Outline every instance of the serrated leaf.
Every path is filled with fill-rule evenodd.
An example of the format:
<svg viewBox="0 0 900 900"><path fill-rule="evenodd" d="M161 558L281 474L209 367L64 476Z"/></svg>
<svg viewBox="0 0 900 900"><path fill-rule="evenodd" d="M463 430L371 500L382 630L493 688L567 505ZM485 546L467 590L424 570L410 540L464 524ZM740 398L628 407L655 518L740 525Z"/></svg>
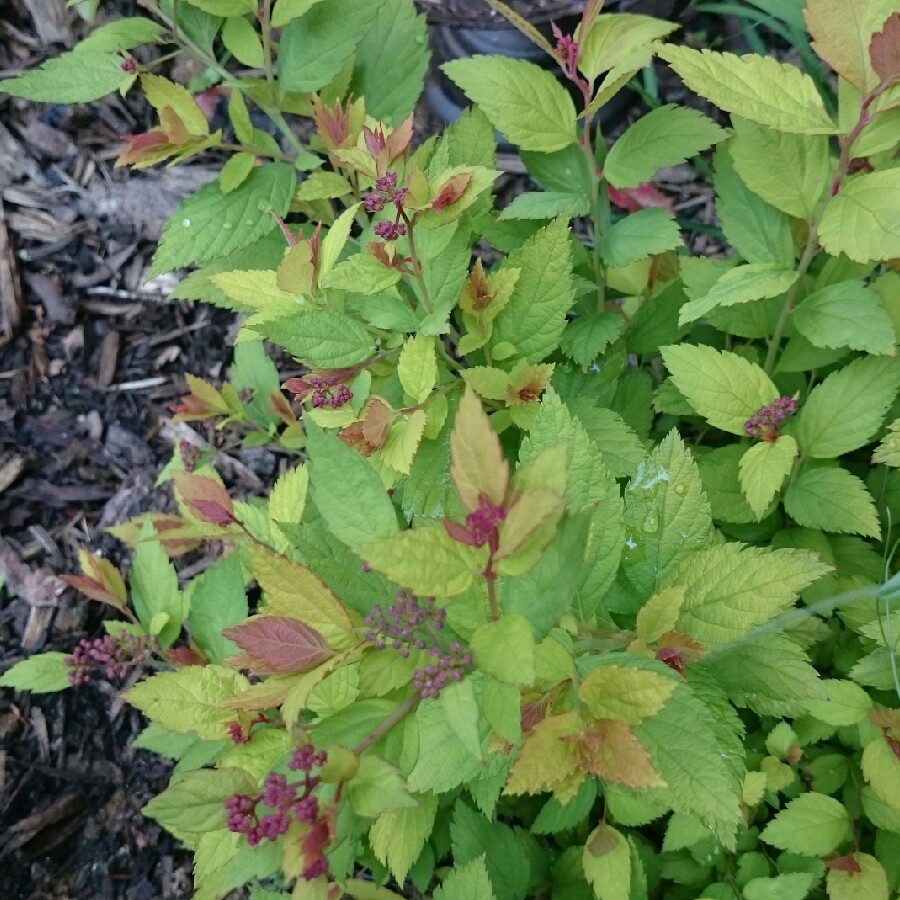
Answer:
<svg viewBox="0 0 900 900"><path fill-rule="evenodd" d="M554 219L560 216L568 218L587 215L589 211L589 205L587 199L581 195L563 192L541 191L539 192L525 192L517 196L500 214L499 220L517 220Z"/></svg>
<svg viewBox="0 0 900 900"><path fill-rule="evenodd" d="M273 522L290 523L300 523L306 503L309 483L309 469L303 465L299 465L289 470L279 477L271 491L268 500L269 517Z"/></svg>
<svg viewBox="0 0 900 900"><path fill-rule="evenodd" d="M364 755L360 760L359 770L356 776L346 784L347 798L355 813L365 818L375 818L387 812L418 807L416 799L409 793L402 775L397 768L378 756Z"/></svg>
<svg viewBox="0 0 900 900"><path fill-rule="evenodd" d="M539 362L556 349L563 331L574 294L573 284L571 240L567 221L560 218L536 233L505 260L499 271L520 270L511 298L495 320L492 342L496 351L501 343L512 344L519 356L533 362Z"/></svg>
<svg viewBox="0 0 900 900"><path fill-rule="evenodd" d="M316 4L303 15L290 21L282 31L279 48L279 83L285 90L301 93L315 91L328 85L338 74L372 25L380 5L363 0L329 0L329 2ZM317 52L309 53L310 46L315 46Z"/></svg>
<svg viewBox="0 0 900 900"><path fill-rule="evenodd" d="M588 837L582 856L582 865L585 876L593 886L595 895L600 900L628 900L631 896L631 853L624 835L612 826L604 823L597 826Z"/></svg>
<svg viewBox="0 0 900 900"><path fill-rule="evenodd" d="M770 877L751 878L744 886L743 891L744 900L804 900L817 878L814 873L804 872L791 872Z"/></svg>
<svg viewBox="0 0 900 900"><path fill-rule="evenodd" d="M599 247L604 261L611 267L620 267L678 247L683 243L677 222L668 211L660 208L645 208L629 215L612 225L602 236Z"/></svg>
<svg viewBox="0 0 900 900"><path fill-rule="evenodd" d="M440 526L419 528L402 532L394 537L365 544L358 550L369 564L395 582L420 595L442 597L452 597L464 592L473 583L483 556L472 548L454 541Z"/></svg>
<svg viewBox="0 0 900 900"><path fill-rule="evenodd" d="M84 53L87 49L92 53L124 50L129 50L142 44L154 42L164 33L162 26L148 18L137 16L127 16L104 24L92 31L78 43L76 52Z"/></svg>
<svg viewBox="0 0 900 900"><path fill-rule="evenodd" d="M295 173L293 167L279 163L270 163L264 166L255 168L240 186L228 194L223 194L216 182L204 186L180 204L165 225L160 243L147 276L151 277L181 267L229 255L257 241L277 227L273 214L282 217L286 214L295 185Z"/></svg>
<svg viewBox="0 0 900 900"><path fill-rule="evenodd" d="M861 447L873 438L883 419L887 410L896 398L900 381L900 361L895 359L864 357L852 361L841 369L831 374L812 390L796 417L792 431L804 455L813 458L836 458ZM857 402L862 395L866 398L864 403Z"/></svg>
<svg viewBox="0 0 900 900"><path fill-rule="evenodd" d="M394 421L384 445L381 449L380 457L384 464L395 471L405 475L409 474L426 427L427 417L426 412L422 409L418 409L408 414L402 414Z"/></svg>
<svg viewBox="0 0 900 900"><path fill-rule="evenodd" d="M434 900L492 900L496 900L486 866L484 853L464 865L453 869L443 880L441 886L434 892Z"/></svg>
<svg viewBox="0 0 900 900"><path fill-rule="evenodd" d="M750 507L759 520L765 514L792 468L798 453L797 442L790 435L781 435L774 441L762 441L748 448L741 458L739 465L739 476L741 489Z"/></svg>
<svg viewBox="0 0 900 900"><path fill-rule="evenodd" d="M553 152L576 142L576 111L570 95L549 72L530 62L505 57L476 55L465 59L452 60L441 67L448 77L475 103L481 108L491 122L509 141L525 150Z"/></svg>
<svg viewBox="0 0 900 900"><path fill-rule="evenodd" d="M584 779L575 797L564 804L552 796L544 805L532 825L532 832L539 835L546 834L555 834L575 827L588 815L597 797L597 785L595 779Z"/></svg>
<svg viewBox="0 0 900 900"><path fill-rule="evenodd" d="M302 622L295 619L274 615L257 615L239 624L224 629L223 636L233 641L255 661L254 671L258 674L286 674L305 671L314 668L332 655L332 650L320 634Z"/></svg>
<svg viewBox="0 0 900 900"><path fill-rule="evenodd" d="M708 346L683 345L660 348L661 355L675 385L688 400L695 411L716 428L744 437L744 423L762 407L768 405L779 396L779 391L761 368L743 357L727 351L718 351Z"/></svg>
<svg viewBox="0 0 900 900"><path fill-rule="evenodd" d="M872 855L856 851L850 855L854 865L852 869L830 867L826 879L826 884L829 900L888 900L891 891L884 866Z"/></svg>
<svg viewBox="0 0 900 900"><path fill-rule="evenodd" d="M829 117L813 80L795 66L778 62L773 58L748 54L743 56L706 50L699 51L667 43L657 49L658 56L664 58L690 88L722 109L776 130L796 134L835 134L839 129Z"/></svg>
<svg viewBox="0 0 900 900"><path fill-rule="evenodd" d="M661 167L679 165L726 137L726 132L711 120L696 110L672 105L666 105L652 110L634 123L618 138L610 149L603 164L603 173L609 183L618 188L631 188L651 180Z"/></svg>
<svg viewBox="0 0 900 900"><path fill-rule="evenodd" d="M227 19L220 33L223 44L236 60L245 66L253 68L262 68L265 64L265 55L263 45L259 35L249 20L242 16Z"/></svg>
<svg viewBox="0 0 900 900"><path fill-rule="evenodd" d="M580 37L579 69L591 83L602 73L613 69L626 62L643 48L649 49L652 44L677 29L677 24L649 16L626 13L605 13L594 18L586 36Z"/></svg>
<svg viewBox="0 0 900 900"><path fill-rule="evenodd" d="M350 89L353 96L364 96L366 100L366 113L396 127L412 112L420 95L429 60L426 17L417 13L416 8L406 0L387 0L378 4L378 14L371 28L357 50L354 75Z"/></svg>
<svg viewBox="0 0 900 900"><path fill-rule="evenodd" d="M406 394L417 404L423 403L435 388L437 381L437 363L435 339L417 335L407 339L400 354L397 370L400 381Z"/></svg>
<svg viewBox="0 0 900 900"><path fill-rule="evenodd" d="M765 298L776 297L786 292L798 279L798 273L792 270L786 270L777 264L767 263L753 263L729 269L721 275L706 294L691 301L681 307L678 321L681 326L697 320L715 308L725 308Z"/></svg>
<svg viewBox="0 0 900 900"><path fill-rule="evenodd" d="M253 0L185 0L191 5L204 12L213 15L226 17L246 15L254 10Z"/></svg>
<svg viewBox="0 0 900 900"><path fill-rule="evenodd" d="M141 538L135 550L130 580L132 605L144 629L151 633L151 623L157 614L164 614L166 618L157 638L162 646L166 647L172 644L180 633L185 613L184 597L179 589L177 574L159 540L153 540L154 532L152 524L148 521L141 530Z"/></svg>
<svg viewBox="0 0 900 900"><path fill-rule="evenodd" d="M49 651L33 655L15 664L0 676L0 687L35 693L49 693L61 691L71 687L69 676L70 669L66 662L70 655L56 651Z"/></svg>
<svg viewBox="0 0 900 900"><path fill-rule="evenodd" d="M819 793L809 792L789 802L786 807L773 818L760 835L761 840L780 849L804 856L821 857L835 851L850 835L850 822L848 812L838 800Z"/></svg>
<svg viewBox="0 0 900 900"><path fill-rule="evenodd" d="M195 834L219 830L225 826L225 800L236 794L253 794L257 789L257 780L241 768L227 767L215 770L205 769L188 773L171 783L166 790L151 799L144 807L142 812L168 829Z"/></svg>
<svg viewBox="0 0 900 900"><path fill-rule="evenodd" d="M657 714L676 688L674 681L653 672L616 665L603 665L594 669L584 678L578 691L579 698L596 719L611 719L626 725L636 725L645 719Z"/></svg>
<svg viewBox="0 0 900 900"><path fill-rule="evenodd" d="M472 755L459 738L448 720L443 704L428 701L418 704L415 714L419 744L418 759L408 778L408 786L413 792L443 793L480 776L482 772L482 761Z"/></svg>
<svg viewBox="0 0 900 900"><path fill-rule="evenodd" d="M378 817L369 832L369 843L377 859L390 869L397 882L402 884L422 850L433 829L438 805L437 797L431 794L420 794L415 796L417 806L384 813Z"/></svg>
<svg viewBox="0 0 900 900"><path fill-rule="evenodd" d="M896 348L896 339L891 318L880 296L861 281L846 281L821 288L803 300L794 311L792 320L797 330L816 347L833 348L848 348L878 355L894 355Z"/></svg>
<svg viewBox="0 0 900 900"><path fill-rule="evenodd" d="M685 590L679 585L656 592L637 612L635 631L637 638L648 644L654 643L665 633L674 630L684 602Z"/></svg>
<svg viewBox="0 0 900 900"><path fill-rule="evenodd" d="M526 686L533 684L536 676L535 640L531 625L525 617L519 613L512 612L503 616L497 621L485 623L475 630L470 640L470 646L475 662L480 669L500 682Z"/></svg>
<svg viewBox="0 0 900 900"><path fill-rule="evenodd" d="M276 28L280 28L287 24L294 19L303 15L317 4L323 2L323 0L277 0L272 14L271 23L272 27Z"/></svg>
<svg viewBox="0 0 900 900"><path fill-rule="evenodd" d="M848 5L838 0L807 0L804 18L811 37L814 50L831 68L861 91L867 91L878 85L878 78L872 70L869 51L872 34L879 29L891 13L896 11L896 4L891 0L869 0L865 3Z"/></svg>
<svg viewBox="0 0 900 900"><path fill-rule="evenodd" d="M336 437L327 434L317 427L307 427L307 438L310 460L310 480L314 501L333 535L354 550L376 537L388 537L398 531L397 517L392 504L377 473L367 461Z"/></svg>
<svg viewBox="0 0 900 900"><path fill-rule="evenodd" d="M622 334L625 329L625 323L621 316L610 313L593 313L568 322L561 338L560 347L563 353L585 369L601 355L606 348Z"/></svg>
<svg viewBox="0 0 900 900"><path fill-rule="evenodd" d="M726 646L793 605L800 591L829 571L829 567L820 562L816 554L802 550L749 547L733 542L696 552L673 573L669 582L685 588L685 600L676 628L711 648Z"/></svg>
<svg viewBox="0 0 900 900"><path fill-rule="evenodd" d="M467 387L458 407L450 440L451 467L450 473L459 496L467 511L472 512L480 507L483 494L494 507L502 505L505 499L509 477L509 465L503 454L499 439L473 390Z"/></svg>
<svg viewBox="0 0 900 900"><path fill-rule="evenodd" d="M321 287L349 291L370 296L385 292L399 282L402 276L399 270L385 266L369 253L365 252L355 254L348 259L339 263L326 274L319 282ZM405 313L411 313L407 304L403 303Z"/></svg>
<svg viewBox="0 0 900 900"><path fill-rule="evenodd" d="M808 705L809 714L829 725L842 726L854 725L866 719L872 707L872 701L868 694L858 685L850 681L828 679L823 682L827 695L827 700L811 699Z"/></svg>
<svg viewBox="0 0 900 900"><path fill-rule="evenodd" d="M240 554L231 553L211 566L193 580L190 587L188 621L192 637L211 662L222 663L225 657L237 651L237 645L222 636L222 629L246 619L248 614L248 604L241 567Z"/></svg>
<svg viewBox="0 0 900 900"><path fill-rule="evenodd" d="M819 225L818 236L823 248L833 257L842 253L854 261L865 263L900 257L900 223L894 213L900 203L900 169L895 168L857 175L843 182L839 191L827 204Z"/></svg>
<svg viewBox="0 0 900 900"><path fill-rule="evenodd" d="M0 80L0 92L34 101L67 104L90 102L127 87L134 81L135 75L122 69L122 57L116 53L89 51L82 53L76 51L68 52L47 61L39 68L13 77Z"/></svg>
<svg viewBox="0 0 900 900"><path fill-rule="evenodd" d="M352 366L364 361L375 352L375 338L364 326L344 314L328 309L315 309L305 308L293 317L267 323L265 327L265 337L288 351L308 365L317 368L335 369Z"/></svg>
<svg viewBox="0 0 900 900"><path fill-rule="evenodd" d="M227 737L227 723L235 719L235 712L224 705L251 685L243 675L222 666L208 665L203 667L186 667L176 671L155 675L139 683L124 694L126 701L141 711L154 722L172 732L183 734L193 730L203 740L217 740Z"/></svg>
<svg viewBox="0 0 900 900"><path fill-rule="evenodd" d="M812 217L824 196L834 175L834 164L831 159L828 140L825 136L788 134L761 126L733 115L732 122L735 134L727 146L737 173L750 189L768 203L791 216L807 220ZM765 161L779 159L779 165L775 168Z"/></svg>
<svg viewBox="0 0 900 900"><path fill-rule="evenodd" d="M894 467L900 467L900 419L897 419L888 426L888 432L879 444L873 455L873 463L883 463L883 464Z"/></svg>

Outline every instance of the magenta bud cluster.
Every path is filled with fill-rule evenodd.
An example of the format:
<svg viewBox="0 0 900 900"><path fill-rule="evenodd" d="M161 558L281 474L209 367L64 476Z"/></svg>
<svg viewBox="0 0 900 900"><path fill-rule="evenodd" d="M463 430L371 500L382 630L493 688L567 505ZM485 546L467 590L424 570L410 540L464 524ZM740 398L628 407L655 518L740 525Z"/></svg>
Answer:
<svg viewBox="0 0 900 900"><path fill-rule="evenodd" d="M446 611L437 607L433 598L419 599L409 592L401 590L396 595L397 602L386 608L376 605L365 619L368 629L364 637L378 650L389 648L399 652L403 658L408 658L413 651L425 651L436 659L427 665L416 669L413 674L413 686L423 699L437 698L448 680L461 680L472 663L471 655L455 641L444 647L438 636L445 626Z"/></svg>
<svg viewBox="0 0 900 900"><path fill-rule="evenodd" d="M332 385L325 379L318 376L310 376L306 380L312 391L310 399L314 408L328 407L336 409L344 405L352 399L353 395L349 388L344 384Z"/></svg>
<svg viewBox="0 0 900 900"><path fill-rule="evenodd" d="M363 198L363 206L368 213L373 214L382 211L388 203L392 203L396 210L399 217L403 210L403 206L408 190L404 188L397 188L397 176L395 172L388 172L376 179L373 192L367 193ZM407 232L404 223L384 221L376 223L374 228L375 234L386 241L395 240Z"/></svg>
<svg viewBox="0 0 900 900"><path fill-rule="evenodd" d="M123 680L131 670L141 665L151 654L153 647L153 639L145 635L134 635L121 632L116 635L109 635L91 640L82 638L65 661L68 668L68 679L73 686L83 685L91 681L99 675L109 681Z"/></svg>
<svg viewBox="0 0 900 900"><path fill-rule="evenodd" d="M398 223L394 223L389 221L380 221L375 224L374 229L375 234L384 240L389 241L395 240L406 234L406 227L402 222Z"/></svg>
<svg viewBox="0 0 900 900"><path fill-rule="evenodd" d="M751 437L759 437L770 442L778 438L778 428L787 417L795 412L797 408L797 402L791 397L783 396L775 400L771 405L762 407L744 423L744 432Z"/></svg>
<svg viewBox="0 0 900 900"><path fill-rule="evenodd" d="M305 778L290 783L284 773L270 772L265 778L261 792L257 795L235 794L225 801L228 830L245 835L249 845L254 846L265 840L273 841L287 832L293 821L312 826L319 818L319 803L313 791L322 779L312 771L326 764L327 757L324 751L315 751L311 744L295 751L287 767L293 771L302 771ZM269 808L269 812L259 815L259 805Z"/></svg>

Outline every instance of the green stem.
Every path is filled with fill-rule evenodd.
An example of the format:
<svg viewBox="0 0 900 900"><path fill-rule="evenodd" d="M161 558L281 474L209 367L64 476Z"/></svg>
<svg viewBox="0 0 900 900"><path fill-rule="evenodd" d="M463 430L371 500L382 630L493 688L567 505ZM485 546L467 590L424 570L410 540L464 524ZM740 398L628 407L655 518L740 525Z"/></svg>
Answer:
<svg viewBox="0 0 900 900"><path fill-rule="evenodd" d="M353 748L353 753L359 756L379 740L412 711L416 708L421 699L418 694L413 694L383 721L368 735Z"/></svg>
<svg viewBox="0 0 900 900"><path fill-rule="evenodd" d="M403 209L400 214L406 226L407 236L413 268L413 274L420 291L424 307L428 315L433 314L433 306L428 288L424 278L424 269L416 249L414 233L415 215L411 220Z"/></svg>
<svg viewBox="0 0 900 900"><path fill-rule="evenodd" d="M271 6L272 0L263 0L262 14L261 19L261 27L264 56L264 63L266 79L270 84L274 81L274 71L272 54L271 35Z"/></svg>

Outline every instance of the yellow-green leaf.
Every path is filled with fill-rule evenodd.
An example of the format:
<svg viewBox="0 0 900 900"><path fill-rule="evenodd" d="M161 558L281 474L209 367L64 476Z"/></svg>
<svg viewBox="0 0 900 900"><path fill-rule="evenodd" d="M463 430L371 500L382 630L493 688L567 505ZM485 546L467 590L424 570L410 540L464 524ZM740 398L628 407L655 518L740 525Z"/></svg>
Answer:
<svg viewBox="0 0 900 900"><path fill-rule="evenodd" d="M863 852L856 851L852 853L852 858L860 871L855 871L842 868L830 868L826 878L826 886L829 900L888 900L890 892L887 875L883 866L876 858Z"/></svg>
<svg viewBox="0 0 900 900"><path fill-rule="evenodd" d="M805 856L820 857L835 851L850 835L850 823L848 811L837 799L818 793L808 792L793 800L770 821L760 836L761 840L780 849Z"/></svg>
<svg viewBox="0 0 900 900"><path fill-rule="evenodd" d="M578 69L592 82L602 73L611 70L642 50L648 50L654 43L677 29L677 24L649 16L626 13L610 13L595 17L586 36L580 39L580 51Z"/></svg>
<svg viewBox="0 0 900 900"><path fill-rule="evenodd" d="M582 864L585 876L593 886L596 897L600 900L628 900L631 896L631 885L632 873L630 848L623 834L612 826L604 823L597 826L591 833L585 845L582 857Z"/></svg>
<svg viewBox="0 0 900 900"><path fill-rule="evenodd" d="M383 865L387 866L399 884L404 882L412 865L418 857L433 828L437 810L437 797L432 794L415 795L417 806L386 812L378 817L369 832L369 842L375 855Z"/></svg>
<svg viewBox="0 0 900 900"><path fill-rule="evenodd" d="M504 502L509 478L509 465L503 454L499 439L473 390L468 386L459 404L451 436L451 476L463 505L470 512L479 508L480 498L483 494L493 506L499 506Z"/></svg>
<svg viewBox="0 0 900 900"><path fill-rule="evenodd" d="M741 458L739 465L739 478L742 491L750 507L758 519L762 518L792 468L798 452L797 443L794 438L788 435L781 435L774 442L762 441L748 448Z"/></svg>
<svg viewBox="0 0 900 900"><path fill-rule="evenodd" d="M536 656L534 635L529 621L520 613L507 613L497 621L487 623L476 629L470 640L470 645L475 662L481 670L501 682L528 686L534 682L536 675Z"/></svg>
<svg viewBox="0 0 900 900"><path fill-rule="evenodd" d="M579 690L579 699L584 703L595 718L609 718L627 725L635 725L657 713L676 688L675 681L654 672L615 665L605 665L595 669L583 680Z"/></svg>
<svg viewBox="0 0 900 900"><path fill-rule="evenodd" d="M421 335L408 338L401 351L397 370L400 381L406 394L417 404L423 403L435 387L437 382L437 367L435 338Z"/></svg>

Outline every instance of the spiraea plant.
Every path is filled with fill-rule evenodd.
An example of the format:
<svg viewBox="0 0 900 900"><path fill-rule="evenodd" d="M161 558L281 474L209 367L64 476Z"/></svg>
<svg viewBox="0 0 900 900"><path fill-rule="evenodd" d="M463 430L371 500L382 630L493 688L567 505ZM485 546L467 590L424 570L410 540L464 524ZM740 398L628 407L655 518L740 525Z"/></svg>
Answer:
<svg viewBox="0 0 900 900"><path fill-rule="evenodd" d="M128 139L121 162L141 166L219 149L229 155L219 179L185 201L168 222L150 274L195 266L175 293L242 313L232 384L220 389L194 378L176 416L218 419L303 452L265 498L234 501L208 460L180 447L168 469L180 515L147 515L114 530L135 548L129 592L111 564L86 553L74 586L130 617L96 647L28 658L0 678L5 687L50 691L153 659L158 670L124 694L151 722L136 744L177 761L170 786L145 809L195 853L196 897L214 898L248 883L254 900L433 896L436 900L890 898L900 886L900 724L894 523L900 514L897 338L900 333L900 19L895 0L808 0L804 14L813 52L831 72L839 107L833 118L809 75L775 58L698 50L667 41L676 24L587 4L577 31L548 41L497 0L490 0L559 62L561 80L524 60L474 56L444 66L475 106L439 136L414 136L412 113L427 63L424 24L409 0L306 0L146 3L154 18L107 24L71 54L2 85L13 95L75 102L138 83L159 115L158 127ZM725 255L692 256L668 198L651 183L659 170L709 152ZM610 143L596 125L595 112L641 71L662 61L728 118L670 104L651 110ZM228 100L229 127L213 133L197 99L128 51L151 40L197 55ZM493 208L497 130L516 146L536 186L499 212ZM220 542L221 559L184 585L170 560L206 539ZM281 383L260 342L281 346L306 369ZM290 117L310 115L316 133L301 145ZM265 114L282 140L251 123Z"/></svg>

